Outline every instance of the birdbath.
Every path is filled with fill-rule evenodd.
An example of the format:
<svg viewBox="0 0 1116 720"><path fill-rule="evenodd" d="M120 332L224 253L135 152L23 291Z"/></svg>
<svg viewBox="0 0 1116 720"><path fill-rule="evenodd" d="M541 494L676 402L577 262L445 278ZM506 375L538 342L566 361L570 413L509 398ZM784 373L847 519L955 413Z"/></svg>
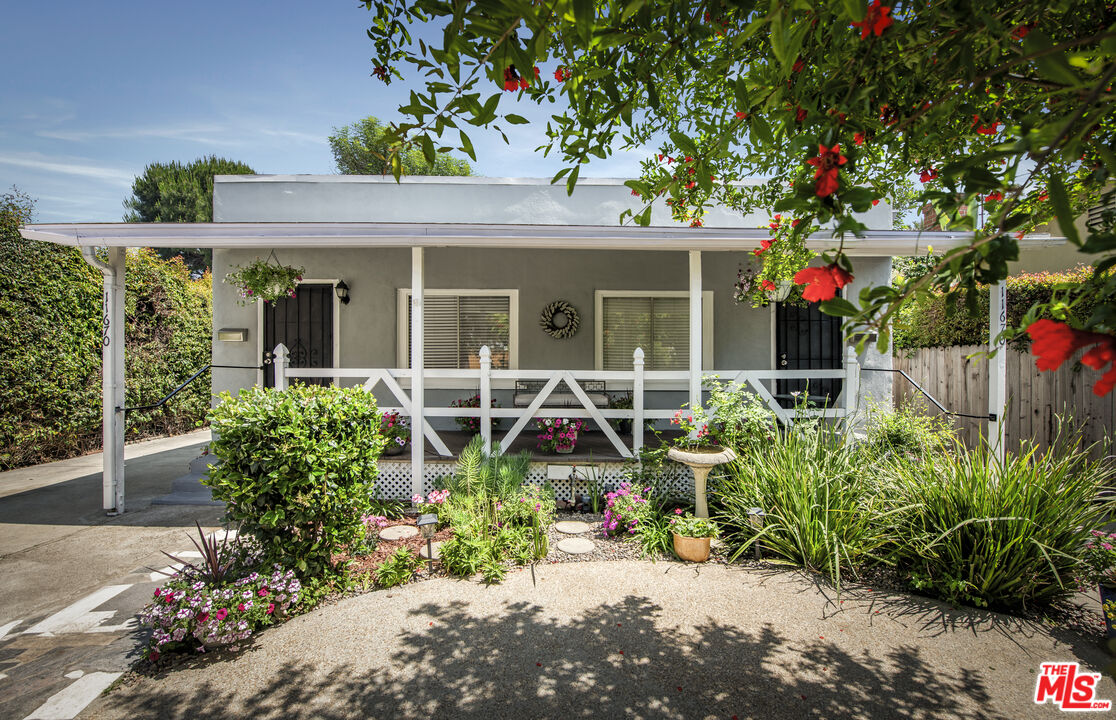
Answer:
<svg viewBox="0 0 1116 720"><path fill-rule="evenodd" d="M666 456L672 460L685 464L691 468L694 476L695 494L695 518L709 518L706 497L706 482L709 472L714 466L729 462L736 458L736 454L731 448L718 446L688 448L670 447Z"/></svg>

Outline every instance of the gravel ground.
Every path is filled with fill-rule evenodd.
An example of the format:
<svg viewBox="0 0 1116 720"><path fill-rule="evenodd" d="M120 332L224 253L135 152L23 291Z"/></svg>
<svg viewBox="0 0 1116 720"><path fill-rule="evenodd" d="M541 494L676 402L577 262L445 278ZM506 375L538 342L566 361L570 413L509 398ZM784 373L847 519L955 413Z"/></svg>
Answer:
<svg viewBox="0 0 1116 720"><path fill-rule="evenodd" d="M88 718L356 718L559 718L582 717L683 718L1060 718L1054 706L1032 703L1036 672L1041 661L1076 661L1097 672L1109 661L1095 643L1063 629L985 611L952 608L934 600L849 584L839 596L804 572L733 565L619 560L614 562L558 563L510 573L503 584L490 587L470 580L438 579L342 599L265 632L238 654L222 653L153 677L136 676L93 703L82 716ZM1116 684L1108 676L1101 680L1098 697L1116 700Z"/></svg>

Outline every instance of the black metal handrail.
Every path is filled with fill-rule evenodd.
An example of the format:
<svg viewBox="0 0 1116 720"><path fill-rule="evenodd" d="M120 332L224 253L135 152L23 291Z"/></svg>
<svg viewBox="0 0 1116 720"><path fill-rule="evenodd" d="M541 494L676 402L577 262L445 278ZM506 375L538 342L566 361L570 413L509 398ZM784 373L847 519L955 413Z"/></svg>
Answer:
<svg viewBox="0 0 1116 720"><path fill-rule="evenodd" d="M199 377L212 368L243 369L262 370L264 366L251 366L219 365L209 364L196 372L180 385L155 404L131 407L117 408L117 411L126 413L134 411L142 411L155 409L161 407Z"/></svg>
<svg viewBox="0 0 1116 720"><path fill-rule="evenodd" d="M895 368L877 368L861 367L862 372L868 371L897 373L901 375L944 414L957 417L987 420L995 422L998 419L996 413L989 413L985 415L977 415L954 412L947 409L935 398L931 395L916 381L908 375L905 371Z"/></svg>

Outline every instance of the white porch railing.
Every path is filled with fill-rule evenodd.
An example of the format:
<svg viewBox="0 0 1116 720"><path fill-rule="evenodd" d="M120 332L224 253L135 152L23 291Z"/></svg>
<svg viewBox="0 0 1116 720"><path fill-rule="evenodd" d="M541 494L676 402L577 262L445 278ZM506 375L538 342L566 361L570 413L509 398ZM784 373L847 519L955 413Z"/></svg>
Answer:
<svg viewBox="0 0 1116 720"><path fill-rule="evenodd" d="M476 369L425 369L423 379L438 381L463 381L454 388L479 390L479 408L468 408L424 405L422 434L441 456L452 457L451 451L426 418L436 417L477 417L486 449L492 449L492 418L513 418L513 426L499 439L501 451L510 447L532 419L550 417L593 419L622 457L634 457L643 446L643 434L646 421L672 418L678 408L646 408L646 393L650 391L687 391L691 375L688 371L644 371L644 352L637 348L633 355L633 368L629 371L492 369L490 349L485 345L479 352L480 367ZM783 423L791 423L799 416L846 417L855 411L860 386L860 368L854 348L848 347L844 369L818 370L733 370L702 373L742 387L747 386L760 397ZM380 383L394 396L399 406L382 406L383 411L397 411L406 416L413 416L411 399L400 381L411 379L412 370L396 368L290 368L288 349L280 343L274 350L275 389L285 391L291 378L355 378L363 380L363 387L372 392ZM799 379L844 379L839 407L801 410L782 408L765 382ZM516 380L546 381L529 406L524 407L492 408L493 387L513 387ZM582 381L605 381L613 385L609 391L632 391L633 408L598 408L581 385ZM551 394L564 382L582 407L543 407ZM614 419L632 420L632 445L628 448L608 421Z"/></svg>

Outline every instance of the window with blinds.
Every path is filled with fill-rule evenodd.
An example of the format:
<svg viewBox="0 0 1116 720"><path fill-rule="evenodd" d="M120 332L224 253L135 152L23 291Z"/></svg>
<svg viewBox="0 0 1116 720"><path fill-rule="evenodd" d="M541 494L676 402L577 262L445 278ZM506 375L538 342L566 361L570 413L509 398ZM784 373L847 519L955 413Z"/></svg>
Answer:
<svg viewBox="0 0 1116 720"><path fill-rule="evenodd" d="M481 296L467 295L426 295L425 300L424 327L424 368L479 368L479 349L486 344L492 352L492 368L497 369L509 369L510 327L510 297L506 295ZM410 294L407 293L406 331L408 364L410 363L411 327Z"/></svg>
<svg viewBox="0 0 1116 720"><path fill-rule="evenodd" d="M602 307L603 370L631 370L632 357L636 347L642 347L645 355L645 369L650 370L686 370L689 363L689 300L685 297L621 297L606 296L601 299Z"/></svg>

